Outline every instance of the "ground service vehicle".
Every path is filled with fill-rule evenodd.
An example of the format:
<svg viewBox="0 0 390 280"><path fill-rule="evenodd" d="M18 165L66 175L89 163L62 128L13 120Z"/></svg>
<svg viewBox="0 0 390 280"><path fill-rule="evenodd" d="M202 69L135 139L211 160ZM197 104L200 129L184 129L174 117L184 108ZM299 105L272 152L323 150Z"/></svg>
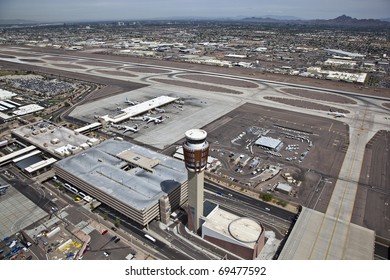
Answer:
<svg viewBox="0 0 390 280"><path fill-rule="evenodd" d="M151 236L147 234L145 234L144 237L148 239L154 243L156 242L156 239Z"/></svg>

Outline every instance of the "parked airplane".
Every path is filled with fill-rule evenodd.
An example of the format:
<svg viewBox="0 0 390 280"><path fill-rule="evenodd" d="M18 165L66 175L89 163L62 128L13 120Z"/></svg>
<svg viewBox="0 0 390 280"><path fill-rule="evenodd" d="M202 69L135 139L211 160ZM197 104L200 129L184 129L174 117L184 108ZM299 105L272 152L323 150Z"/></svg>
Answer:
<svg viewBox="0 0 390 280"><path fill-rule="evenodd" d="M124 125L118 125L112 124L112 126L120 130L124 130L123 133L125 133L129 131L131 131L135 133L139 131L138 126L139 125L136 125L133 127L128 126Z"/></svg>
<svg viewBox="0 0 390 280"><path fill-rule="evenodd" d="M331 115L335 117L336 118L342 117L346 117L346 115L344 113L336 112L329 111L328 114L329 115Z"/></svg>
<svg viewBox="0 0 390 280"><path fill-rule="evenodd" d="M184 101L179 99L180 100L175 100L174 103L182 105L184 105Z"/></svg>
<svg viewBox="0 0 390 280"><path fill-rule="evenodd" d="M129 100L126 96L126 100L125 103L133 106L137 104L138 104L138 102Z"/></svg>
<svg viewBox="0 0 390 280"><path fill-rule="evenodd" d="M123 133L126 133L127 131L131 131L135 133L139 131L138 126L138 125L133 126L135 127L124 126L124 130Z"/></svg>
<svg viewBox="0 0 390 280"><path fill-rule="evenodd" d="M157 112L161 113L165 113L165 109L157 108L158 107L154 108Z"/></svg>
<svg viewBox="0 0 390 280"><path fill-rule="evenodd" d="M149 116L144 116L143 120L146 121L147 124L153 122L156 124L162 123L165 119L162 118L162 116L153 117Z"/></svg>

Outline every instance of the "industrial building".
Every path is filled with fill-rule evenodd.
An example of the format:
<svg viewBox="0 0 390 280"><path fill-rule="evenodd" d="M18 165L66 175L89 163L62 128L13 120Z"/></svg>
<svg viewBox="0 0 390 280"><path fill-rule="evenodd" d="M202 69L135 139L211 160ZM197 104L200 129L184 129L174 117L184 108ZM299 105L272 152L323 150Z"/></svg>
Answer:
<svg viewBox="0 0 390 280"><path fill-rule="evenodd" d="M3 89L0 89L0 100L6 100L11 98L17 95L17 94L14 93Z"/></svg>
<svg viewBox="0 0 390 280"><path fill-rule="evenodd" d="M257 257L264 246L265 242L265 232L263 227L253 219L245 217L240 217L219 208L216 204L206 201L205 202L205 209L209 209L205 215L205 221L202 225L202 238L245 259L251 260Z"/></svg>
<svg viewBox="0 0 390 280"><path fill-rule="evenodd" d="M0 119L7 121L14 119L16 117L31 114L40 111L44 110L44 107L41 106L36 104L31 104L23 105L17 102L10 100L10 99L18 94L9 91L0 89Z"/></svg>
<svg viewBox="0 0 390 280"><path fill-rule="evenodd" d="M110 139L81 153L71 156L56 163L53 168L57 176L65 180L83 192L93 197L136 222L141 226L145 226L154 219L160 220L164 223L168 222L170 214L180 206L187 201L188 193L186 168L181 161L128 142L114 139Z"/></svg>
<svg viewBox="0 0 390 280"><path fill-rule="evenodd" d="M276 187L275 190L280 192L281 193L285 194L290 195L292 191L292 187L288 184L279 182Z"/></svg>
<svg viewBox="0 0 390 280"><path fill-rule="evenodd" d="M283 143L281 140L272 138L270 137L262 136L257 140L256 140L255 144L258 146L277 152L282 148L283 144Z"/></svg>

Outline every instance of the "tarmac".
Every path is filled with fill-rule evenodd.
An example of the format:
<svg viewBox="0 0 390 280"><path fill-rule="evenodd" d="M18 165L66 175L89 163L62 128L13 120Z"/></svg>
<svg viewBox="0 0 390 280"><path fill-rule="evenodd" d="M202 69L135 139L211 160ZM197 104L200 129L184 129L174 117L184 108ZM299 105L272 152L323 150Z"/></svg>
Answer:
<svg viewBox="0 0 390 280"><path fill-rule="evenodd" d="M20 231L30 225L40 220L48 215L48 214L26 197L11 186L10 186L5 194L0 196L0 238L8 237Z"/></svg>

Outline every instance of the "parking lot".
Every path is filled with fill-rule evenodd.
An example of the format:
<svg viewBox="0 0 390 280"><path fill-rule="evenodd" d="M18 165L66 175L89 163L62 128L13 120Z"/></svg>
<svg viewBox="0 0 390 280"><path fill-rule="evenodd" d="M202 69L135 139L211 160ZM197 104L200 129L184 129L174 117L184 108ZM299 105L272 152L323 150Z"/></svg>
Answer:
<svg viewBox="0 0 390 280"><path fill-rule="evenodd" d="M24 240L20 233L10 236L8 236L4 237L2 241L0 241L0 260L11 260L16 259L23 260L27 259L28 260L33 259L33 257L29 248L32 244L31 243Z"/></svg>
<svg viewBox="0 0 390 280"><path fill-rule="evenodd" d="M85 260L102 260L106 259L117 260L123 260L127 257L135 256L136 254L135 250L116 234L116 232L110 228L106 228L106 229L100 232L100 231L95 230L90 233L91 239L92 241L89 248L87 250L82 259ZM107 231L104 235L101 234Z"/></svg>
<svg viewBox="0 0 390 280"><path fill-rule="evenodd" d="M348 143L348 127L340 121L317 117L275 109L271 111L264 107L252 104L245 104L225 116L218 121L220 125L212 123L204 128L208 133L208 140L211 145L210 154L221 161L223 167L214 172L220 176L229 179L234 183L259 192L274 191L278 182L289 182L293 189L289 196L278 192L273 194L286 200L295 202L304 205L309 205L317 202L316 206L324 211L333 188L334 178L336 178L344 157ZM255 145L255 141L262 135L282 141L282 146L276 151ZM321 192L321 199L317 201L316 195ZM290 174L283 179L282 175L286 173ZM322 183L326 177L327 183Z"/></svg>

